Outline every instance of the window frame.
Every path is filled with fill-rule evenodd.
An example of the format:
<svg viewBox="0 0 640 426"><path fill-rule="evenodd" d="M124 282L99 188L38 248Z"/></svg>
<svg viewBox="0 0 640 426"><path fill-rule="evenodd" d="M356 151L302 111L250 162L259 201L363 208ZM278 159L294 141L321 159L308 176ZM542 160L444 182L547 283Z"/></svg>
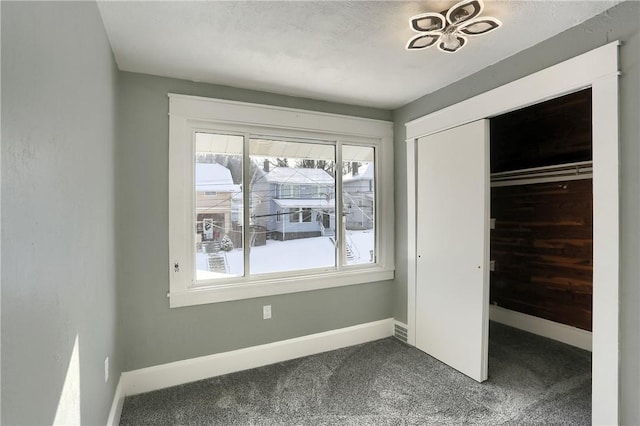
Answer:
<svg viewBox="0 0 640 426"><path fill-rule="evenodd" d="M393 127L393 122L341 115L169 93L169 258L170 278L168 295L171 308L241 299L390 280L394 278ZM376 258L373 264L340 265L337 258L335 270L317 269L257 275L249 275L248 255L244 276L225 279L213 285L197 285L195 279L193 216L195 198L193 169L196 132L212 132L240 135L245 137L245 152L248 148L251 135L266 135L326 143L330 140L336 147L336 164L342 164L342 145L373 146L375 154L374 167L376 187ZM342 188L342 176L339 172L336 176L336 188ZM337 189L336 209L342 203L341 195ZM244 153L245 168L249 162L249 152ZM244 220L248 220L248 209L242 208L246 212ZM339 240L344 240L344 235L338 235Z"/></svg>

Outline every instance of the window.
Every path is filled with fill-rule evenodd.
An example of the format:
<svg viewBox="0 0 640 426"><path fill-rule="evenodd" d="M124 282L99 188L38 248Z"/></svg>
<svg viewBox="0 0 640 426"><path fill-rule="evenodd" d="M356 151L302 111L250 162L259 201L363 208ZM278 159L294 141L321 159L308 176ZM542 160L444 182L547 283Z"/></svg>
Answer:
<svg viewBox="0 0 640 426"><path fill-rule="evenodd" d="M345 229L345 255L347 264L369 264L375 261L376 196L375 187L375 171L374 148L348 145L344 144L342 148L343 152L343 217Z"/></svg>
<svg viewBox="0 0 640 426"><path fill-rule="evenodd" d="M170 94L170 307L176 307L393 279L392 123L381 121Z"/></svg>
<svg viewBox="0 0 640 426"><path fill-rule="evenodd" d="M300 222L300 209L292 209L290 210L289 221L291 223L296 223Z"/></svg>
<svg viewBox="0 0 640 426"><path fill-rule="evenodd" d="M290 218L289 223L308 223L312 222L312 209L308 208L298 208L296 209L290 209L290 213L289 216ZM326 214L331 215L331 212ZM333 209L330 210L333 211Z"/></svg>
<svg viewBox="0 0 640 426"><path fill-rule="evenodd" d="M300 187L297 185L285 184L281 184L279 185L280 191L280 195L278 195L282 198L300 198ZM289 166L285 166L283 167L287 167Z"/></svg>
<svg viewBox="0 0 640 426"><path fill-rule="evenodd" d="M312 215L311 216L312 209L308 208L302 208L302 222L306 223L310 223Z"/></svg>
<svg viewBox="0 0 640 426"><path fill-rule="evenodd" d="M195 218L195 273L196 282L242 276L244 272L243 251L243 229L239 213L243 204L243 193L242 189L243 179L243 137L219 133L197 132L194 134L195 144L194 168ZM204 226L197 226L201 220Z"/></svg>

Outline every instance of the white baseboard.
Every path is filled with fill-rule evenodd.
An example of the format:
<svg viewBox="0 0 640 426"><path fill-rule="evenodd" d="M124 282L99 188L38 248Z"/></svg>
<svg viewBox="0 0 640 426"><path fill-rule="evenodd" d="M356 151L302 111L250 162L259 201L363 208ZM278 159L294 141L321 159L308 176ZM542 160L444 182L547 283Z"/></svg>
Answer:
<svg viewBox="0 0 640 426"><path fill-rule="evenodd" d="M305 336L247 348L174 362L122 373L121 380L124 396L142 393L235 372L346 347L392 336L394 329L394 322L392 318Z"/></svg>
<svg viewBox="0 0 640 426"><path fill-rule="evenodd" d="M493 305L490 305L490 309L489 314L490 320L558 341L586 350L592 351L592 333L588 331L533 316L510 310Z"/></svg>
<svg viewBox="0 0 640 426"><path fill-rule="evenodd" d="M125 397L124 390L124 382L121 375L116 388L112 404L107 423L107 426L117 426L119 425Z"/></svg>

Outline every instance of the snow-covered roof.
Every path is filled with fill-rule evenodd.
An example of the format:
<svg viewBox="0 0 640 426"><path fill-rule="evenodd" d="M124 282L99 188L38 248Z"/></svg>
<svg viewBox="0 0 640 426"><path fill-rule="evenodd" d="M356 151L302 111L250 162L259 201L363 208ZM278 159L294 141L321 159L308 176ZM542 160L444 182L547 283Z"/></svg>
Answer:
<svg viewBox="0 0 640 426"><path fill-rule="evenodd" d="M358 170L358 174L354 176L352 173L350 173L343 175L343 182L355 181L362 180L374 180L374 169L373 164L369 163L371 164L361 165Z"/></svg>
<svg viewBox="0 0 640 426"><path fill-rule="evenodd" d="M309 184L332 185L336 182L332 176L322 169L311 168L276 167L265 175L265 179L269 182L278 183L301 184Z"/></svg>
<svg viewBox="0 0 640 426"><path fill-rule="evenodd" d="M274 199L274 202L279 206L283 208L326 208L335 209L335 200L328 201L325 199Z"/></svg>
<svg viewBox="0 0 640 426"><path fill-rule="evenodd" d="M233 183L232 176L230 170L219 164L215 163L196 163L195 172L195 181L196 191L219 192L236 192L240 191L240 186Z"/></svg>

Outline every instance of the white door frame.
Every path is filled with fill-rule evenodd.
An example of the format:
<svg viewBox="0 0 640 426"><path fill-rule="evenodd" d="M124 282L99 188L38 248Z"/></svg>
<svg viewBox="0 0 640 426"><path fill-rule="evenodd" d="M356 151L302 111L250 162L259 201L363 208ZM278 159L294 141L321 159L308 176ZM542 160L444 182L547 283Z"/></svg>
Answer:
<svg viewBox="0 0 640 426"><path fill-rule="evenodd" d="M496 116L588 87L592 88L593 168L593 329L592 378L592 424L618 424L619 419L619 158L618 109L618 48L620 42L616 41L474 97L406 123L407 145L407 219L408 259L407 263L408 325L408 343L415 346L416 244L416 145L419 138L480 119Z"/></svg>

